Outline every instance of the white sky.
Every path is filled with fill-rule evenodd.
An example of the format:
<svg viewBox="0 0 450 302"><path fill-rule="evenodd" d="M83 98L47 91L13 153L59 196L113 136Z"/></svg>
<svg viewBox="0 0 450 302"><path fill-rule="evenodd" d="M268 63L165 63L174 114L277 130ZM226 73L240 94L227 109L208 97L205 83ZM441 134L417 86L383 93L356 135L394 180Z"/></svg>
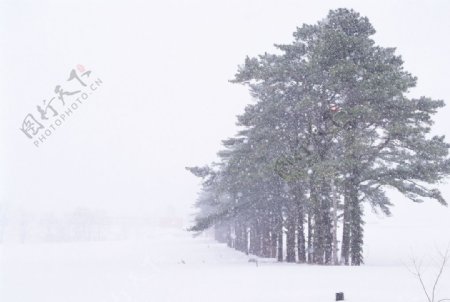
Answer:
<svg viewBox="0 0 450 302"><path fill-rule="evenodd" d="M450 1L236 1L75 1L15 1L0 1L0 202L29 210L55 211L69 210L77 206L86 206L131 214L149 214L163 212L170 204L184 214L195 200L199 188L197 179L184 170L184 166L203 165L215 160L221 140L235 134L235 115L241 113L250 98L245 88L227 83L246 56L273 51L272 43L290 43L295 28L303 23L312 23L326 16L329 9L341 7L353 8L369 18L377 31L375 38L381 46L395 46L405 59L405 68L420 78L418 88L411 92L414 96L424 95L449 101L450 58ZM63 125L38 149L18 130L25 115L51 95L55 86L64 82L69 72L77 64L84 64L103 80L103 86ZM407 206L407 202L395 194L399 206L394 210L395 218L380 222L386 224L408 225L418 221L430 225L432 233L438 232L448 237L450 210L434 204ZM449 106L438 115L436 126L437 133L450 135ZM444 190L450 198L450 185L445 185Z"/></svg>

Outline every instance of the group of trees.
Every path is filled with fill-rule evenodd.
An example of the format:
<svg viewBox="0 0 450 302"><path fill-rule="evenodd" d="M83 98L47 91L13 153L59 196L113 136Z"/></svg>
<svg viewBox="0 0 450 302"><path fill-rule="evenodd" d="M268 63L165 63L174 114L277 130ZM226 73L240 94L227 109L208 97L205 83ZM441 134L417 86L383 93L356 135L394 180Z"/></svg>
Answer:
<svg viewBox="0 0 450 302"><path fill-rule="evenodd" d="M121 240L129 239L133 236L142 236L142 233L147 233L153 222L149 217L135 217L117 216L102 210L94 209L83 207L79 207L63 213L34 211L8 206L0 203L0 244L4 242L6 243L17 242L23 243L36 242L67 242L90 241L98 241Z"/></svg>
<svg viewBox="0 0 450 302"><path fill-rule="evenodd" d="M423 97L410 99L407 94L416 84L416 78L403 69L403 62L394 49L377 46L371 37L376 32L368 20L352 10L338 9L330 12L324 20L312 25L304 25L295 31L293 44L275 46L278 50L276 54L266 53L255 58L246 58L232 82L247 85L255 102L247 106L244 113L237 118L242 130L235 137L223 141L224 149L219 153L220 161L209 166L187 168L202 179L202 191L197 202L198 211L192 231L202 231L214 226L216 239L238 250L262 257L276 257L279 261L355 265L363 264L363 208L367 202L374 209L388 215L391 203L386 194L386 188L394 188L416 203L429 198L447 204L439 190L429 186L439 182L450 172L449 147L442 136L430 136L433 114L444 105L443 101Z"/></svg>

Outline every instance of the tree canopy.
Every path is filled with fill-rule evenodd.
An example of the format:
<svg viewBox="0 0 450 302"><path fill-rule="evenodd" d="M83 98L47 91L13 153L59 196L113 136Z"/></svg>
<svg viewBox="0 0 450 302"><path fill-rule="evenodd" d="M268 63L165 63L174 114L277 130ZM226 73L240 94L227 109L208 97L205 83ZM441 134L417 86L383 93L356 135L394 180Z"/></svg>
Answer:
<svg viewBox="0 0 450 302"><path fill-rule="evenodd" d="M242 251L265 257L276 257L280 260L327 264L360 265L363 261L363 212L365 202L389 216L392 203L386 194L387 189L394 188L416 203L429 199L447 204L438 188L434 187L450 173L449 146L443 136L432 136L430 132L433 124L432 117L445 102L426 97L410 98L409 93L418 80L403 68L403 61L393 48L386 48L376 45L372 37L375 31L368 19L349 9L331 10L326 18L312 25L305 24L295 30L292 44L275 45L276 54L265 53L256 57L247 57L231 82L247 86L256 102L247 106L243 114L238 116L238 123L243 129L233 138L223 141L224 149L219 152L220 162L204 168L193 167L188 169L203 180L203 188L197 204L199 210L192 231L202 231L214 225L217 238ZM337 239L337 230L342 226L342 240Z"/></svg>

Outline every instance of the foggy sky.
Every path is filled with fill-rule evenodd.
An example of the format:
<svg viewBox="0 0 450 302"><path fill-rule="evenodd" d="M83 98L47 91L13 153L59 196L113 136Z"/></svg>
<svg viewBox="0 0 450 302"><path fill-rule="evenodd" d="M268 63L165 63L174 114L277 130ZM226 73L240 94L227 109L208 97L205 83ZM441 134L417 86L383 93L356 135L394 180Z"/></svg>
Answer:
<svg viewBox="0 0 450 302"><path fill-rule="evenodd" d="M375 41L382 46L396 47L405 60L405 68L419 78L418 87L411 92L412 97L424 95L449 102L450 54L450 1L438 1L189 1L18 1L0 1L0 203L32 211L65 211L79 206L90 207L134 215L159 215L169 207L184 215L190 211L199 190L199 181L185 170L184 166L203 165L215 160L222 140L236 133L235 118L251 100L246 88L228 83L245 57L274 51L273 43L290 43L296 27L306 23L314 23L325 17L328 11L340 7L353 8L370 19L376 30ZM53 94L55 85L62 84L76 64L82 64L102 79L104 85L38 148L18 129L27 113L36 111L36 106ZM450 210L433 203L412 206L398 194L394 194L394 218L379 220L369 217L369 222L386 226L426 225L429 234L439 233L448 236ZM439 113L435 127L436 133L450 135L449 106ZM442 186L445 197L450 198L449 184Z"/></svg>

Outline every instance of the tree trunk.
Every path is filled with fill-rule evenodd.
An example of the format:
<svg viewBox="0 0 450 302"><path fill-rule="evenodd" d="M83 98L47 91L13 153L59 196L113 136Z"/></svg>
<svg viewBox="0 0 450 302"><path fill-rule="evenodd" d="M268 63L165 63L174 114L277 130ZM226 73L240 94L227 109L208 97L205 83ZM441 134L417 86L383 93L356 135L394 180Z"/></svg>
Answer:
<svg viewBox="0 0 450 302"><path fill-rule="evenodd" d="M332 194L330 185L324 178L322 185L322 191L321 189L322 194L321 199L321 209L322 221L323 225L322 229L324 256L324 264L332 264L332 230L331 207L331 202L330 198L332 198Z"/></svg>
<svg viewBox="0 0 450 302"><path fill-rule="evenodd" d="M271 256L271 252L270 233L270 227L268 222L266 221L263 225L262 230L263 228L262 237L262 257L267 258L268 258Z"/></svg>
<svg viewBox="0 0 450 302"><path fill-rule="evenodd" d="M277 239L277 260L280 262L282 262L284 258L283 251L283 231L284 233L283 226L283 215L281 207L280 207L278 215L277 228L278 226Z"/></svg>
<svg viewBox="0 0 450 302"><path fill-rule="evenodd" d="M247 228L245 222L244 222L239 219L239 220L236 221L235 226L235 234L236 240L235 245L235 249L242 252L248 253L247 246L248 248Z"/></svg>
<svg viewBox="0 0 450 302"><path fill-rule="evenodd" d="M277 219L274 216L274 214L276 213L272 212L270 214L271 217L270 222L270 258L276 258L277 252L277 246L276 223Z"/></svg>
<svg viewBox="0 0 450 302"><path fill-rule="evenodd" d="M350 195L347 183L345 186L346 186L344 196L344 202L343 225L342 243L341 248L341 264L345 265L349 265L350 263L350 239L351 233L350 222L351 224L350 217L351 219L350 210L351 206Z"/></svg>
<svg viewBox="0 0 450 302"><path fill-rule="evenodd" d="M320 264L324 264L324 228L325 226L323 221L322 208L322 199L319 197L317 192L319 188L315 187L315 184L311 184L311 191L310 196L311 202L313 209L314 218L313 229L314 234L313 239L313 263Z"/></svg>
<svg viewBox="0 0 450 302"><path fill-rule="evenodd" d="M289 209L291 210L288 210L286 224L287 228L286 245L286 261L289 262L295 262L296 260L295 247L295 237L296 226L295 228L296 221L295 217L296 213L293 209Z"/></svg>
<svg viewBox="0 0 450 302"><path fill-rule="evenodd" d="M255 255L256 255L256 251L257 233L256 228L257 230L257 224L255 220L251 225L250 229L249 238L249 253Z"/></svg>
<svg viewBox="0 0 450 302"><path fill-rule="evenodd" d="M298 208L297 227L297 247L298 261L302 263L306 263L305 239L304 230L304 207L300 204Z"/></svg>
<svg viewBox="0 0 450 302"><path fill-rule="evenodd" d="M358 195L356 189L354 189L355 193L352 199L351 212L351 236L350 240L351 258L351 265L361 265L363 262L363 225L364 223L362 218L363 212L362 206L359 201Z"/></svg>
<svg viewBox="0 0 450 302"><path fill-rule="evenodd" d="M333 260L332 260L334 265L338 265L339 264L338 253L338 241L337 237L338 221L338 205L339 203L338 196L336 193L336 188L333 180L332 183L332 200L333 204L332 217L333 226L332 235L332 254Z"/></svg>
<svg viewBox="0 0 450 302"><path fill-rule="evenodd" d="M234 238L234 231L230 223L229 225L228 223L227 228L227 246L231 248L234 248L235 239Z"/></svg>
<svg viewBox="0 0 450 302"><path fill-rule="evenodd" d="M313 263L313 251L314 249L312 244L313 236L312 220L311 215L311 210L309 210L307 221L308 227L308 236L307 240L308 244L307 251L308 259L308 263Z"/></svg>

